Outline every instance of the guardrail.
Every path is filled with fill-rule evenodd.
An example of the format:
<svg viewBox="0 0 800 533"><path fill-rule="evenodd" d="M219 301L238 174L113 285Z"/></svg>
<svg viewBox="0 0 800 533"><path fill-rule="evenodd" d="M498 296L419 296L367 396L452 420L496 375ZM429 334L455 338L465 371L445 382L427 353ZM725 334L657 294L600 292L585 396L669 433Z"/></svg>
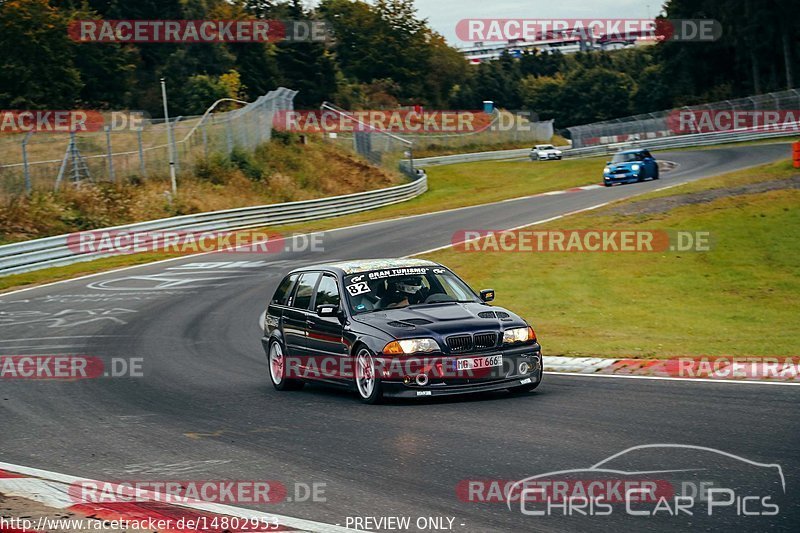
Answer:
<svg viewBox="0 0 800 533"><path fill-rule="evenodd" d="M797 137L800 133L800 122L794 123L797 129L797 133L788 133L784 131L754 130L723 132L715 132L696 134L679 135L649 139L635 140L625 142L571 149L564 151L564 157L587 157L612 153L620 149L632 148L663 149L692 147L762 140L776 138Z"/></svg>
<svg viewBox="0 0 800 533"><path fill-rule="evenodd" d="M413 164L418 168L441 165L446 165L458 163L463 163L479 161L508 159L528 156L530 152L531 148L518 149L458 154L415 159Z"/></svg>
<svg viewBox="0 0 800 533"><path fill-rule="evenodd" d="M231 231L294 223L349 214L394 204L413 198L427 191L427 178L422 174L418 179L406 184L383 189L311 200L242 208L174 217L102 229L97 231L118 231L141 232L171 230L194 231ZM91 253L76 253L67 246L68 235L56 236L0 246L0 276L30 271L48 267L61 266L119 254L97 252Z"/></svg>
<svg viewBox="0 0 800 533"><path fill-rule="evenodd" d="M773 138L796 137L800 136L800 122L796 123L798 133L789 133L785 131L753 130L679 135L592 146L580 148L560 148L564 158L578 158L612 154L620 149L641 148L656 150L702 146L769 139ZM529 156L530 148L460 154L416 159L414 164L418 167L425 167L450 164L483 161L512 159Z"/></svg>

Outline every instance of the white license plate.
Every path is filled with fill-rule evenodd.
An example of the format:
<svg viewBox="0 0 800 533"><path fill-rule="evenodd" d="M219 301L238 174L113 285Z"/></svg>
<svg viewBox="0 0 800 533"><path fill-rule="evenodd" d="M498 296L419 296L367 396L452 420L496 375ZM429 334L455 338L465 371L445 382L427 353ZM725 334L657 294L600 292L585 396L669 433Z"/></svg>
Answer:
<svg viewBox="0 0 800 533"><path fill-rule="evenodd" d="M501 355L492 355L494 356L475 357L456 360L456 370L460 371L463 370L471 370L488 368L502 366L503 362L503 359Z"/></svg>

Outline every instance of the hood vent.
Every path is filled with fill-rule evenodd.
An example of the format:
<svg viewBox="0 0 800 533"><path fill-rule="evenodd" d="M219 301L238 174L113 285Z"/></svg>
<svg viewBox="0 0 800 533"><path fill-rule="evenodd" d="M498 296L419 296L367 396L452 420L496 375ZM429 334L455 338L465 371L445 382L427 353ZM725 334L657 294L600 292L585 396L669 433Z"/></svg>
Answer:
<svg viewBox="0 0 800 533"><path fill-rule="evenodd" d="M392 321L387 323L387 325L388 325L395 328L406 329L415 329L416 327L415 325L405 322L396 321Z"/></svg>
<svg viewBox="0 0 800 533"><path fill-rule="evenodd" d="M432 324L433 322L429 320L421 318L410 318L408 319L392 321L388 322L387 325L397 328L406 329L415 329L419 325L423 325Z"/></svg>
<svg viewBox="0 0 800 533"><path fill-rule="evenodd" d="M505 312L500 311L494 312L496 311L483 311L478 313L478 317L487 319L491 318L495 318L504 319L509 318L509 314Z"/></svg>

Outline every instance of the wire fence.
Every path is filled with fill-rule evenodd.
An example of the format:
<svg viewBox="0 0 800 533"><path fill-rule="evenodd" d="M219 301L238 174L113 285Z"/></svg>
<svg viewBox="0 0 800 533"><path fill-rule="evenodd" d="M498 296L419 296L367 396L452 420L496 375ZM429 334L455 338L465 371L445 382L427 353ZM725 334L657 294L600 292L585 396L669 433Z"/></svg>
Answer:
<svg viewBox="0 0 800 533"><path fill-rule="evenodd" d="M347 133L335 132L321 134L324 140L342 149L358 155L372 164L383 168L391 172L398 169L413 179L417 175L413 162L413 141L365 123L359 120L351 113L329 102L324 102L321 107L322 112L331 112L352 121L357 124L356 131Z"/></svg>
<svg viewBox="0 0 800 533"><path fill-rule="evenodd" d="M164 119L142 120L140 127L123 129L107 128L103 131L63 133L31 133L0 136L0 193L15 194L36 189L55 189L67 182L127 180L169 176L170 142L174 153L176 174L180 177L182 173L191 171L193 163L214 153L229 154L236 148L251 150L260 144L269 141L272 135L273 117L276 112L292 110L295 91L284 88L279 88L238 109L214 113L216 104L201 116L170 118L171 138Z"/></svg>
<svg viewBox="0 0 800 533"><path fill-rule="evenodd" d="M761 130L769 129L769 125L763 123L770 118L768 113L773 113L773 118L778 121L772 128L782 127L780 122L785 120L788 135L792 134L791 128L796 121L787 113L800 111L800 90L792 89L786 91L771 93L731 100L727 100L632 116L567 128L570 133L573 148L577 148L614 143L636 141L681 135L712 132L715 128L720 132L729 126L732 133L746 129L757 130L759 122ZM762 112L759 116L743 117L739 126L727 112ZM690 124L682 124L682 118L693 119ZM719 117L724 117L724 124L719 123ZM709 125L703 128L704 119Z"/></svg>
<svg viewBox="0 0 800 533"><path fill-rule="evenodd" d="M359 120L354 112L344 110L329 102L324 102L321 107L322 112L331 112L356 124L355 131L321 133L325 140L361 156L371 163L391 171L398 169L412 177L419 175L414 161L415 153L452 149L456 150L460 149L489 146L503 146L509 144L525 144L531 146L538 142L549 142L554 134L553 121L538 122L530 120L524 116L500 110L494 110L489 122L476 131L463 131L456 133L408 133L396 134Z"/></svg>

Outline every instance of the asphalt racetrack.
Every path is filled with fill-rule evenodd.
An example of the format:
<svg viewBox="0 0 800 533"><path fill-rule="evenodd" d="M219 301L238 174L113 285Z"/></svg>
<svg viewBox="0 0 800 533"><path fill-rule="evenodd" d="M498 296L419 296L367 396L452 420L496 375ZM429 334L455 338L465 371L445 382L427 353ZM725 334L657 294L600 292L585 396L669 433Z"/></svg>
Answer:
<svg viewBox="0 0 800 533"><path fill-rule="evenodd" d="M372 406L361 405L354 394L317 386L283 394L273 390L260 340L259 318L279 279L292 267L331 260L404 256L448 244L456 231L467 228L512 228L667 186L789 157L789 145L773 144L657 153L659 158L677 162L680 166L657 181L550 196L539 196L341 229L324 234L324 252L259 255L220 254L191 257L0 295L0 355L73 354L141 360L143 376L62 382L14 380L0 382L0 461L98 479L278 479L291 489L295 483L325 483L325 502L283 502L262 510L343 526L348 516L452 517L457 532L716 529L720 531L795 530L800 522L800 507L792 498L800 482L800 416L797 409L800 387L549 375L534 393L513 397L504 393ZM719 514L706 523L702 517L575 516L533 517L499 503L462 501L455 488L468 479L515 480L546 472L587 467L629 447L653 443L680 443L715 448L758 462L782 465L788 500L778 516L769 518ZM733 475L746 474L746 463L721 459L706 465ZM541 339L547 357L546 330Z"/></svg>

